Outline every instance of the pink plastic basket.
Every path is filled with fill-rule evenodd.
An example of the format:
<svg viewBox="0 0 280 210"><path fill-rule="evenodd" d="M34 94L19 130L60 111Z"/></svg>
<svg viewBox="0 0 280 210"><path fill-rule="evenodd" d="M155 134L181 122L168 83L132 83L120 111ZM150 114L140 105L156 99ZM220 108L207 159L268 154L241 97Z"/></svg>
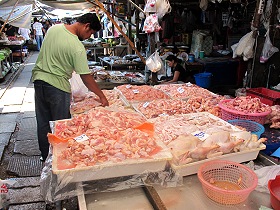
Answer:
<svg viewBox="0 0 280 210"><path fill-rule="evenodd" d="M235 162L220 160L210 161L205 163L199 168L198 173L198 177L202 185L202 187L206 195L211 199L216 202L227 205L240 203L246 200L251 192L256 188L258 181L256 174L250 169L243 165ZM239 184L237 185L242 189L238 190L227 190L217 187L210 183L212 181L222 181L229 182L235 184Z"/></svg>
<svg viewBox="0 0 280 210"><path fill-rule="evenodd" d="M241 112L227 108L224 104L224 103L228 102L233 99L228 99L220 101L219 106L221 109L222 119L226 121L236 119L246 120L250 120L261 124L262 126L265 122L265 119L268 114L270 114L271 111L259 113L247 113Z"/></svg>

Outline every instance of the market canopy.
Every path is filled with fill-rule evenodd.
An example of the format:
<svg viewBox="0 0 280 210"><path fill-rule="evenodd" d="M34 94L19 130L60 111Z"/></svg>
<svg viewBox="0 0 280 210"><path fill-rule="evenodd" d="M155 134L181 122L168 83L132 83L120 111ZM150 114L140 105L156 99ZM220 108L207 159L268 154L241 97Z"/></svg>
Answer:
<svg viewBox="0 0 280 210"><path fill-rule="evenodd" d="M34 6L32 3L30 4L22 5L12 6L7 6L3 7L1 4L0 11L0 20L7 23L17 27L26 28L30 28L31 25L32 13Z"/></svg>
<svg viewBox="0 0 280 210"><path fill-rule="evenodd" d="M52 10L59 17L67 13L66 10L82 10L91 8L93 5L90 3L83 1L49 1L39 0L41 1L35 0L0 0L0 20L16 27L28 28L32 27L31 26L32 13L42 9L42 5L48 6L53 8ZM79 14L77 11L73 13ZM68 12L68 14L72 14L72 12ZM43 11L47 13L50 11Z"/></svg>
<svg viewBox="0 0 280 210"><path fill-rule="evenodd" d="M94 5L90 3L89 3L84 0L74 1L68 1L62 0L58 1L40 0L38 0L42 3L46 5L50 6L54 8L68 10L81 10L90 8Z"/></svg>

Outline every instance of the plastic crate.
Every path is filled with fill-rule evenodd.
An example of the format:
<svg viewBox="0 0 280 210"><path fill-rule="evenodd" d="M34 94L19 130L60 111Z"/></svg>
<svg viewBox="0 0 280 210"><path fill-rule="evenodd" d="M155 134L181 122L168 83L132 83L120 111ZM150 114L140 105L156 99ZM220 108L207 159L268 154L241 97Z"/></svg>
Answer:
<svg viewBox="0 0 280 210"><path fill-rule="evenodd" d="M263 134L265 130L264 128L265 127L260 124L259 123L248 120L241 120L238 119L234 120L229 120L228 122L233 125L235 126L239 126L245 128L248 132L249 130L252 134L256 134L260 139L261 134Z"/></svg>
<svg viewBox="0 0 280 210"><path fill-rule="evenodd" d="M259 88L251 88L246 90L247 96L256 97L260 99L262 103L264 103L271 106L274 105L280 105L280 92L265 88L261 87Z"/></svg>
<svg viewBox="0 0 280 210"><path fill-rule="evenodd" d="M261 151L267 155L270 155L280 147L280 130L278 129L274 129L269 127L269 125L265 125L265 132L260 136L267 139L267 141L263 143L266 145L266 149Z"/></svg>

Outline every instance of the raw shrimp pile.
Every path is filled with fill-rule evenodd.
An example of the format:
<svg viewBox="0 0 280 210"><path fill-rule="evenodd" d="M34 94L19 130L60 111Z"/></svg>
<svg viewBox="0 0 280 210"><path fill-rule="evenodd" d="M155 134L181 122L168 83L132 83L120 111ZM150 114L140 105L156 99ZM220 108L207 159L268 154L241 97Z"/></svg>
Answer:
<svg viewBox="0 0 280 210"><path fill-rule="evenodd" d="M267 105L262 103L259 98L253 98L250 96L239 96L241 97L237 97L234 99L226 101L223 102L222 105L229 109L245 113L246 114L261 113L266 112L270 112L271 110L270 106Z"/></svg>
<svg viewBox="0 0 280 210"><path fill-rule="evenodd" d="M104 108L91 109L87 114L80 114L69 120L63 120L55 122L55 130L54 134L49 134L49 141L54 145L59 142L63 142L67 145L58 158L60 162L64 160L69 163L67 166L71 168L76 167L90 166L104 162L116 162L128 159L147 158L152 158L152 155L156 154L162 149L157 144L152 136L146 132L135 128L145 122L145 120L142 116L135 112L119 112L108 110ZM65 166L61 167L65 169Z"/></svg>
<svg viewBox="0 0 280 210"><path fill-rule="evenodd" d="M140 86L134 85L122 85L117 87L117 89L123 94L127 101L132 102L149 101L157 99L167 99L170 97L160 90L156 89L151 86L145 85Z"/></svg>

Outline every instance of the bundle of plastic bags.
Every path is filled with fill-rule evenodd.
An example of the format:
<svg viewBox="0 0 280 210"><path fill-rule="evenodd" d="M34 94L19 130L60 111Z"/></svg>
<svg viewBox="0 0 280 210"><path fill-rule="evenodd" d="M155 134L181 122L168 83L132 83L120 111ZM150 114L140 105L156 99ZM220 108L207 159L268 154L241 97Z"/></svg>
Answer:
<svg viewBox="0 0 280 210"><path fill-rule="evenodd" d="M146 33L159 32L161 30L161 26L159 25L158 18L157 14L152 14L147 17L146 18L144 22L144 25L143 29Z"/></svg>

